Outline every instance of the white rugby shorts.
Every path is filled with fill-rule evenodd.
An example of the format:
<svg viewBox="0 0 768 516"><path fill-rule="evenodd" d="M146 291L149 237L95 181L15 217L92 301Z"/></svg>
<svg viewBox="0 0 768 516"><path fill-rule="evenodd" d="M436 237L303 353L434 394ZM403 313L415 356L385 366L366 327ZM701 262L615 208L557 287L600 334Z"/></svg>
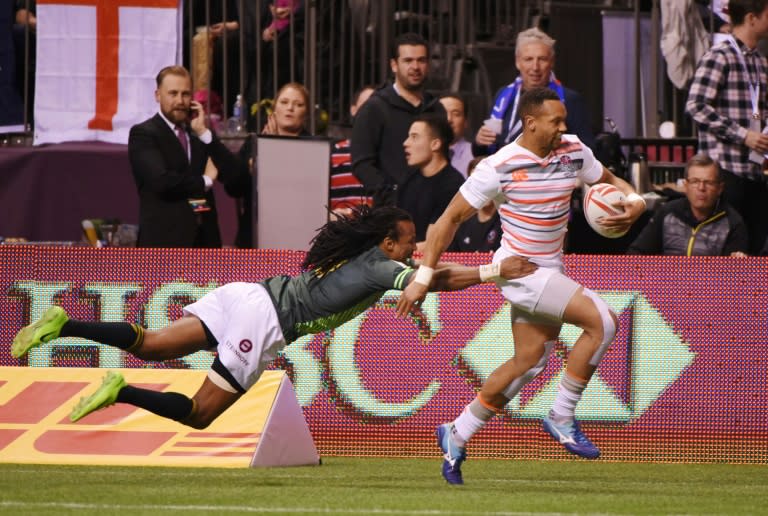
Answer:
<svg viewBox="0 0 768 516"><path fill-rule="evenodd" d="M218 342L217 350L220 361L244 390L248 390L259 378L266 366L277 357L277 354L286 344L272 300L264 287L256 283L237 282L224 285L210 292L194 303L184 307L184 313L194 315L203 321ZM221 376L215 372L215 377L210 379L220 386Z"/></svg>
<svg viewBox="0 0 768 516"><path fill-rule="evenodd" d="M536 259L530 259L540 267L533 274L512 280L498 279L496 283L502 294L511 303L511 322L522 322L534 324L561 325L564 311L571 298L582 285L569 278L564 273L564 268L560 260L548 260L537 263ZM494 253L493 262L499 262L514 254L502 247Z"/></svg>

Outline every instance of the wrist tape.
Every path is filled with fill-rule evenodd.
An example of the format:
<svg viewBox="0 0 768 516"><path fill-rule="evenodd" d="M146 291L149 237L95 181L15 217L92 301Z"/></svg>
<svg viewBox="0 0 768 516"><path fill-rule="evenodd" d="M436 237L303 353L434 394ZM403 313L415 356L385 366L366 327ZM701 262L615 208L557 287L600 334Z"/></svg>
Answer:
<svg viewBox="0 0 768 516"><path fill-rule="evenodd" d="M501 278L500 269L500 261L495 263L487 264L479 266L479 275L482 282L494 281L497 279Z"/></svg>
<svg viewBox="0 0 768 516"><path fill-rule="evenodd" d="M414 281L423 285L428 286L430 285L434 269L423 265L417 269L416 274Z"/></svg>

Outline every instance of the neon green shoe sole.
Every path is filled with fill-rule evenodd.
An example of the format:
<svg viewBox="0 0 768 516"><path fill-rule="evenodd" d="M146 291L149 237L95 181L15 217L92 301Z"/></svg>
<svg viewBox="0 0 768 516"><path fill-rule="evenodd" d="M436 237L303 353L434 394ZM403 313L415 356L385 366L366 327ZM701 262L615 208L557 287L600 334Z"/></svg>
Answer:
<svg viewBox="0 0 768 516"><path fill-rule="evenodd" d="M69 416L70 421L75 422L89 414L95 411L114 404L121 389L127 385L127 383L121 373L109 371L105 376L100 387L90 396L81 398L72 410Z"/></svg>
<svg viewBox="0 0 768 516"><path fill-rule="evenodd" d="M58 337L63 326L69 319L64 309L58 306L52 306L46 311L42 317L33 323L23 328L16 336L13 341L11 348L11 355L15 358L21 358L32 349L40 345Z"/></svg>

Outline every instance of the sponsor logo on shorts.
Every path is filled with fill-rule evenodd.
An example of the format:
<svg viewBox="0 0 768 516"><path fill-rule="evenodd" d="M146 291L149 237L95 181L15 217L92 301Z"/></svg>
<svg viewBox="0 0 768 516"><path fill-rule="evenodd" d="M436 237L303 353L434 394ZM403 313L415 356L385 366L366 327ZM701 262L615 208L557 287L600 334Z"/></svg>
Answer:
<svg viewBox="0 0 768 516"><path fill-rule="evenodd" d="M225 346L232 351L235 358L243 364L247 366L249 365L249 361L243 356L233 344L233 343L228 340L225 342ZM248 340L242 342L247 342L250 344ZM241 341L240 347L242 347L242 343Z"/></svg>
<svg viewBox="0 0 768 516"><path fill-rule="evenodd" d="M239 348L243 353L247 353L251 351L253 347L251 341L247 339L242 339L239 344Z"/></svg>

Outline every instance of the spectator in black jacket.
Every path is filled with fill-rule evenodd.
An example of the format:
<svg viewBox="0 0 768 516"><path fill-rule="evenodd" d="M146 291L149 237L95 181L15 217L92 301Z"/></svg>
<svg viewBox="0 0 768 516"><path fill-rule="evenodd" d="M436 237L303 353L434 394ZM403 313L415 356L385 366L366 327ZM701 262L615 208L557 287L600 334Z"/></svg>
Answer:
<svg viewBox="0 0 768 516"><path fill-rule="evenodd" d="M418 172L409 176L398 193L398 206L408 212L412 217L415 224L417 247L425 241L428 228L438 219L464 182L464 177L451 165L448 155L449 146L453 138L453 132L447 118L439 114L426 114L417 118L410 127L407 139L402 143L408 165L418 168Z"/></svg>
<svg viewBox="0 0 768 516"><path fill-rule="evenodd" d="M396 38L390 63L391 69L395 77L394 82L386 85L376 91L360 110L354 120L351 148L353 173L363 184L369 194L373 195L375 204L395 204L397 200L396 190L416 171L407 165L403 148L403 143L414 120L423 113L437 113L446 117L445 111L439 100L424 91L424 85L429 69L429 51L427 42L419 34L407 33Z"/></svg>
<svg viewBox="0 0 768 516"><path fill-rule="evenodd" d="M744 257L749 246L747 230L742 217L721 198L724 186L718 164L706 154L697 154L690 159L686 166L685 187L685 197L671 201L662 206L628 249L628 254L655 254L692 256L697 255L716 255Z"/></svg>

